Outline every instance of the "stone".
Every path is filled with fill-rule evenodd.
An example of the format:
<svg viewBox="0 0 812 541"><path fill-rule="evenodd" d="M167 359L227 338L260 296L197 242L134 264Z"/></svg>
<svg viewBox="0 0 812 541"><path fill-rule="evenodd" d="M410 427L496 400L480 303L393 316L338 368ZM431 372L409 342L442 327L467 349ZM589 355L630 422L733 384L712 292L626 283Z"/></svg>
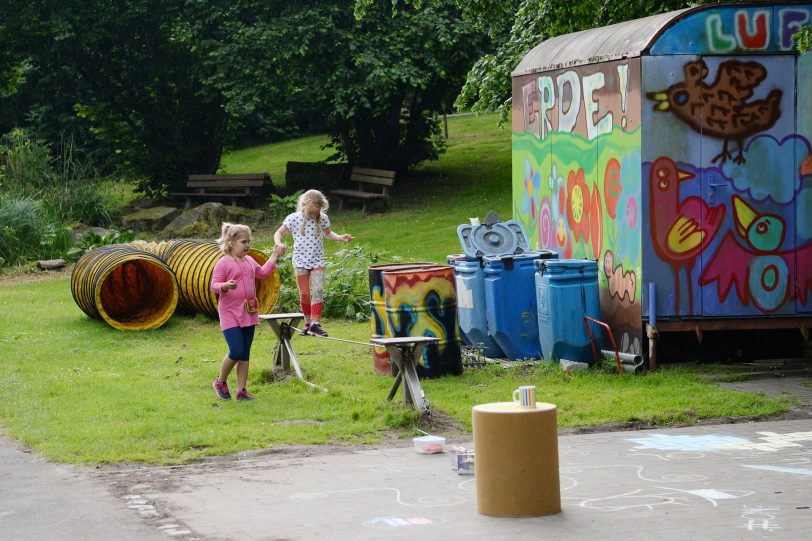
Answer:
<svg viewBox="0 0 812 541"><path fill-rule="evenodd" d="M128 215L122 217L122 221L125 227L140 232L146 231L153 232L159 231L166 227L169 223L181 214L181 211L172 207L159 206L140 210Z"/></svg>

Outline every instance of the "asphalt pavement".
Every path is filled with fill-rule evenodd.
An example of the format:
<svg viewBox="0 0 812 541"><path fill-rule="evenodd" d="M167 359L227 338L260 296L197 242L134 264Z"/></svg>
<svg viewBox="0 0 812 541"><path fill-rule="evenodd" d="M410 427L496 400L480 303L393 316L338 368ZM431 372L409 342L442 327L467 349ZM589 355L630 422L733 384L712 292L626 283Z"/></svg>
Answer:
<svg viewBox="0 0 812 541"><path fill-rule="evenodd" d="M339 448L305 447L260 450L173 467L76 467L47 463L8 438L0 438L0 540L151 540L155 539L214 540L333 540L398 539L420 540L585 539L617 540L754 539L793 540L808 538L812 520L812 415L791 420L698 426L668 429L558 435L561 513L531 518L490 517L476 511L476 477L452 470L450 445L471 446L471 440L449 441L445 453L420 455L411 447ZM744 390L799 397L800 404L812 405L812 381L808 378L775 378L756 382L736 382L752 386Z"/></svg>

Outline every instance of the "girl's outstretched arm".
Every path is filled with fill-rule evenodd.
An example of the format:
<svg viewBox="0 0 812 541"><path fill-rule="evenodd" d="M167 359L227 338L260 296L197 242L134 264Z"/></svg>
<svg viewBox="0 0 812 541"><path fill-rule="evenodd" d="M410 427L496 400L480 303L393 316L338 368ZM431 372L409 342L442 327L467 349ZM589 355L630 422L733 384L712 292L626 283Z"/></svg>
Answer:
<svg viewBox="0 0 812 541"><path fill-rule="evenodd" d="M324 234L325 238L336 241L340 241L348 243L355 238L349 234L337 234L329 228L324 228Z"/></svg>

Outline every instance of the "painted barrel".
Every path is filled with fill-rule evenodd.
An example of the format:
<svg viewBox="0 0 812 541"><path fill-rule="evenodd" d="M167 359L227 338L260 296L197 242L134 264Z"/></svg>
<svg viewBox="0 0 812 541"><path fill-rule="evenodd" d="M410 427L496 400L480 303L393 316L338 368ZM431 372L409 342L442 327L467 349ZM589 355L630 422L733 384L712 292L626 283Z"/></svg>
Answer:
<svg viewBox="0 0 812 541"><path fill-rule="evenodd" d="M383 278L383 272L388 271L403 270L415 268L435 267L437 263L417 262L415 263L390 263L370 266L368 270L370 295L370 302L371 316L370 321L372 338L378 338L394 336L392 332L387 332L388 321L386 311L386 305ZM392 371L390 356L385 348L377 347L372 347L373 371L380 374L391 375Z"/></svg>
<svg viewBox="0 0 812 541"><path fill-rule="evenodd" d="M74 267L71 276L71 290L74 300L83 312L94 319L102 319L117 330L150 330L162 326L174 313L179 297L179 289L174 273L158 256L141 249L125 245L110 245L95 249L83 255Z"/></svg>
<svg viewBox="0 0 812 541"><path fill-rule="evenodd" d="M218 317L216 296L210 289L211 280L215 264L223 255L218 244L211 242L184 239L175 241L167 251L166 262L177 277L179 290L178 310L187 314L202 313L214 318ZM263 314L270 313L276 305L280 290L280 281L278 273L274 272L271 276L263 280L256 280L256 288L259 305L259 312ZM262 252L252 249L248 254L261 265L269 259Z"/></svg>
<svg viewBox="0 0 812 541"><path fill-rule="evenodd" d="M486 315L486 306L484 272L484 264L481 257L470 257L462 254L447 255L447 263L454 267L458 315L461 339L467 345L482 348L482 354L487 357L496 358L504 357L504 353L488 331L488 321Z"/></svg>
<svg viewBox="0 0 812 541"><path fill-rule="evenodd" d="M503 352L505 357L511 360L538 359L542 356L539 339L538 312L535 291L536 260L558 258L555 252L548 250L526 252L521 254L483 257L485 316L487 320L487 333Z"/></svg>
<svg viewBox="0 0 812 541"><path fill-rule="evenodd" d="M561 260L540 260L536 262L537 270L535 277L540 347L544 353L544 359L557 361L561 359L592 364L594 363L591 345L584 323L584 315L597 319L600 315L597 260L563 259Z"/></svg>
<svg viewBox="0 0 812 541"><path fill-rule="evenodd" d="M394 337L432 336L439 339L438 343L427 346L417 367L418 376L431 378L449 374L458 375L463 372L462 364L453 266L437 265L436 266L401 270L383 271L383 277L388 327Z"/></svg>

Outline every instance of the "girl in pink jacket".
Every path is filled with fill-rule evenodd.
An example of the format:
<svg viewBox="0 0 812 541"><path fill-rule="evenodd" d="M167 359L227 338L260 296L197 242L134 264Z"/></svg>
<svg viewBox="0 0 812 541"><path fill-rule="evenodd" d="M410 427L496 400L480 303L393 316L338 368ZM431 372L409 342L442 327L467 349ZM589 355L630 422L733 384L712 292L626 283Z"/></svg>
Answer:
<svg viewBox="0 0 812 541"><path fill-rule="evenodd" d="M275 271L278 258L284 255L284 247L275 246L272 254L264 265L260 266L252 257L248 255L251 241L251 231L248 226L240 224L223 223L221 237L217 241L224 255L216 263L212 273L211 289L218 297L218 310L220 325L228 347L228 352L222 361L219 376L212 384L219 399L231 399L227 383L228 376L236 365L238 391L236 395L236 400L251 400L255 397L247 391L246 387L249 368L250 351L254 335L255 327L259 322L255 280L267 278Z"/></svg>

